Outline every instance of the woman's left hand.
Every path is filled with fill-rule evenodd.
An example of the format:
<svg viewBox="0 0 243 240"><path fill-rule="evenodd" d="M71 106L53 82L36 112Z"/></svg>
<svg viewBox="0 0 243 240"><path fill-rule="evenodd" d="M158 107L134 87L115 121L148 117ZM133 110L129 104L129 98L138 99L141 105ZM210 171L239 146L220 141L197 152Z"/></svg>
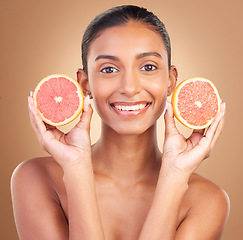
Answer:
<svg viewBox="0 0 243 240"><path fill-rule="evenodd" d="M171 104L167 102L167 109L165 115L165 139L163 149L162 169L166 171L168 170L176 172L182 174L188 178L190 177L192 173L196 170L202 161L208 157L222 131L223 126L224 122L225 110L225 103L222 103L220 112L218 112L213 122L207 130L204 129L200 130L193 130L192 134L187 139L181 134L179 132L175 125L173 110Z"/></svg>

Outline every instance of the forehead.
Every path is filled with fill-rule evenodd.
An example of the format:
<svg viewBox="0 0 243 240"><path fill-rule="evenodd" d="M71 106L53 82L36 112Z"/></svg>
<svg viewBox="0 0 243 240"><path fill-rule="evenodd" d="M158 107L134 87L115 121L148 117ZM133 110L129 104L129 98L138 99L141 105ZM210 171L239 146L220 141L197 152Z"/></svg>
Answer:
<svg viewBox="0 0 243 240"><path fill-rule="evenodd" d="M100 54L121 55L138 54L142 52L158 52L162 55L167 56L166 48L163 41L162 36L158 33L152 30L146 25L142 23L134 22L130 22L123 25L108 28L102 31L96 39L91 43L89 51L88 57L94 58Z"/></svg>

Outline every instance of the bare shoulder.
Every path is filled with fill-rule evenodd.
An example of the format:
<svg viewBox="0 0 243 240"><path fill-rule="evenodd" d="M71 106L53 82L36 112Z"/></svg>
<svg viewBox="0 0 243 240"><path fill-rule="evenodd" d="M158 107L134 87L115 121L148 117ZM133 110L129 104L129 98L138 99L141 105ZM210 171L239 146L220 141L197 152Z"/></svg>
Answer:
<svg viewBox="0 0 243 240"><path fill-rule="evenodd" d="M42 183L48 182L49 184L52 183L54 184L57 179L59 179L62 174L62 170L60 167L53 158L49 157L40 157L38 158L34 158L23 162L18 165L13 172L11 181L12 183L22 181L26 181L30 183L35 183L39 181L44 182Z"/></svg>
<svg viewBox="0 0 243 240"><path fill-rule="evenodd" d="M62 183L62 170L58 164L50 157L40 157L38 158L34 158L23 162L18 165L13 172L11 179L11 191L13 202L18 201L24 199L27 204L29 200L31 203L34 199L39 201L45 197L50 198L58 202L58 196L57 192L59 187Z"/></svg>
<svg viewBox="0 0 243 240"><path fill-rule="evenodd" d="M61 206L59 194L60 190L62 187L62 170L58 164L50 157L44 157L42 158L36 158L25 161L18 165L12 174L11 183L11 191L14 215L16 225L20 239L33 239L33 235L37 235L41 239L67 239L68 234L68 230L66 217Z"/></svg>
<svg viewBox="0 0 243 240"><path fill-rule="evenodd" d="M184 208L187 212L185 217L177 231L177 239L200 239L198 238L200 235L201 239L219 239L223 232L226 223L228 218L230 206L229 198L226 192L220 187L214 183L207 179L197 174L193 174L189 181L188 190L185 196L184 201Z"/></svg>
<svg viewBox="0 0 243 240"><path fill-rule="evenodd" d="M229 198L226 192L221 187L209 180L197 174L193 174L190 179L189 184L188 194L192 200L193 206L197 205L198 204L207 204L208 208L210 206L215 206L213 207L225 209L225 211L228 211L229 205Z"/></svg>

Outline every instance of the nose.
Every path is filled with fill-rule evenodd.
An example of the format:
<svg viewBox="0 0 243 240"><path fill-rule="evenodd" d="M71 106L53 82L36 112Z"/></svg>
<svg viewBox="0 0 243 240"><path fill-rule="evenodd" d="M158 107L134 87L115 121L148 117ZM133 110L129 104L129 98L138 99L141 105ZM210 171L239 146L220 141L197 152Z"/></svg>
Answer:
<svg viewBox="0 0 243 240"><path fill-rule="evenodd" d="M122 78L120 84L120 91L119 89L120 94L121 94L125 95L129 97L132 97L141 92L142 88L141 83L141 81L137 73L135 72L129 71L131 72L125 72L122 76Z"/></svg>

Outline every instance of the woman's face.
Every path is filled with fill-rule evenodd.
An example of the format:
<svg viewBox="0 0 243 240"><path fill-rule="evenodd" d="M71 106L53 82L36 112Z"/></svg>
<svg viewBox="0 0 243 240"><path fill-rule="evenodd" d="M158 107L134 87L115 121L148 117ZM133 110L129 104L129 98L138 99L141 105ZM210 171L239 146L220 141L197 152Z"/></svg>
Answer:
<svg viewBox="0 0 243 240"><path fill-rule="evenodd" d="M108 126L120 134L140 134L153 125L162 113L164 108L167 96L167 89L170 81L169 74L167 53L161 36L157 33L147 28L144 24L136 22L130 22L127 24L109 28L105 30L92 42L90 47L87 61L88 71L88 83L97 111L105 125Z"/></svg>

